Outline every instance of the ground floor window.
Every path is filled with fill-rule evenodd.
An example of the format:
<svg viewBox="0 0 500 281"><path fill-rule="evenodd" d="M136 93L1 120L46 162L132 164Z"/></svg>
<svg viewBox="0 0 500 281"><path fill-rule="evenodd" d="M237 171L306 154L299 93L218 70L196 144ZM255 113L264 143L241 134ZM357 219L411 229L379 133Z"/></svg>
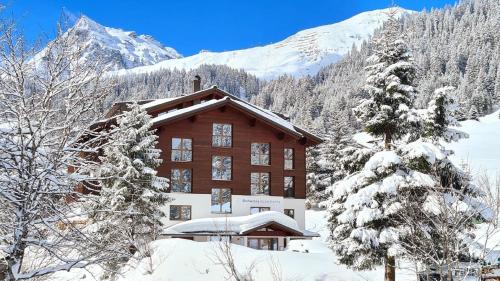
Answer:
<svg viewBox="0 0 500 281"><path fill-rule="evenodd" d="M212 188L211 197L211 213L223 213L221 214L227 213L231 213L231 189L229 188Z"/></svg>
<svg viewBox="0 0 500 281"><path fill-rule="evenodd" d="M284 209L284 214L292 218L294 218L294 209Z"/></svg>
<svg viewBox="0 0 500 281"><path fill-rule="evenodd" d="M231 237L229 236L209 236L208 239L208 241L215 242L229 242L231 241Z"/></svg>
<svg viewBox="0 0 500 281"><path fill-rule="evenodd" d="M262 250L278 250L278 238L248 238L248 247L255 249Z"/></svg>
<svg viewBox="0 0 500 281"><path fill-rule="evenodd" d="M180 220L184 221L192 219L191 218L191 206L189 205L170 205L170 220Z"/></svg>
<svg viewBox="0 0 500 281"><path fill-rule="evenodd" d="M266 211L270 211L270 207L251 207L250 210L250 214L254 214Z"/></svg>

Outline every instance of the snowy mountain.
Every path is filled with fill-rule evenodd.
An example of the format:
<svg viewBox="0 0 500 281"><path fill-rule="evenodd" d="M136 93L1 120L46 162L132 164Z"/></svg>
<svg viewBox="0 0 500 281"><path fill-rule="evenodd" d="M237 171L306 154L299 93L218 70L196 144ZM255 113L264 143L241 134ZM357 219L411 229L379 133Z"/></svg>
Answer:
<svg viewBox="0 0 500 281"><path fill-rule="evenodd" d="M79 42L84 49L84 59L90 59L99 58L104 60L104 63L112 70L127 69L142 66L151 65L165 60L181 58L182 57L174 48L166 47L149 35L138 35L132 31L126 31L119 29L107 27L101 25L86 16L81 16L75 24L66 33L76 37L76 41ZM43 56L44 49L37 56ZM75 32L69 32L70 30Z"/></svg>
<svg viewBox="0 0 500 281"><path fill-rule="evenodd" d="M226 65L233 68L242 69L260 78L269 79L275 78L285 73L298 77L310 74L314 74L321 68L337 61L351 50L353 46L360 46L364 40L368 39L373 33L388 17L388 9L365 12L341 22L304 30L297 33L279 42L264 46L240 50L223 52L214 52L204 51L192 56L163 61L154 65L119 71L119 74L151 72L160 69L193 69L205 64ZM397 8L396 15L401 16L412 11Z"/></svg>

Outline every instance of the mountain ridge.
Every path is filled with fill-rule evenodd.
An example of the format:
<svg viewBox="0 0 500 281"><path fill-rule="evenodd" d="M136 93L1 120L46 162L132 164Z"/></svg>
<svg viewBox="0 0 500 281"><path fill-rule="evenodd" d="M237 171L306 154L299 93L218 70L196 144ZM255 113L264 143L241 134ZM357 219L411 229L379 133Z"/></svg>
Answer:
<svg viewBox="0 0 500 281"><path fill-rule="evenodd" d="M138 35L133 31L127 31L117 28L106 27L98 23L85 15L82 15L62 36L73 36L74 42L82 47L83 51L82 59L86 60L101 59L106 69L111 71L123 69L128 69L141 66L151 65L165 60L181 58L182 56L174 48L164 46L150 35ZM46 49L42 49L34 58L40 58L45 55Z"/></svg>
<svg viewBox="0 0 500 281"><path fill-rule="evenodd" d="M358 47L373 34L376 29L380 27L387 18L390 11L394 11L397 17L405 14L414 13L414 11L398 8L390 8L364 12L340 22L302 30L276 43L244 49L222 52L216 52L204 51L191 56L162 61L153 65L117 71L115 73L120 75L132 73L142 73L153 72L159 69L178 69L191 70L204 64L225 65L237 69L242 69L251 74L266 80L274 79L283 74L287 74L297 77L316 74L323 67L336 62L351 50L353 46Z"/></svg>

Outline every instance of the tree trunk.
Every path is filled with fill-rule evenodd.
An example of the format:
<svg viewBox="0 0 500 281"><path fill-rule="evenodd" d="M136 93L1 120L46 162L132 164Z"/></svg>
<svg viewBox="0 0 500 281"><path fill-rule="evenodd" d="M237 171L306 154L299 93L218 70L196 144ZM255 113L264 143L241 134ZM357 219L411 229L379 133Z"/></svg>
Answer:
<svg viewBox="0 0 500 281"><path fill-rule="evenodd" d="M390 150L391 146L392 138L392 136L390 132L386 132L384 135L384 146L386 150Z"/></svg>
<svg viewBox="0 0 500 281"><path fill-rule="evenodd" d="M385 265L385 276L384 280L387 281L395 281L395 259L394 257L386 256Z"/></svg>

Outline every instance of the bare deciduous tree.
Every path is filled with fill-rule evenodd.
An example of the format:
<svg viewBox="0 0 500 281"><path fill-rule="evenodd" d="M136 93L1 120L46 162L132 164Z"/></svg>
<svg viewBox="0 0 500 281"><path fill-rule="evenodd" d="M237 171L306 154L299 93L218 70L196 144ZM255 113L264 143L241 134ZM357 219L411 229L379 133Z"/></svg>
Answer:
<svg viewBox="0 0 500 281"><path fill-rule="evenodd" d="M88 247L92 240L83 224L74 223L80 215L77 204L69 204L67 199L75 196L75 186L89 178L82 174L68 172L82 170L93 161L81 157L82 152L95 152L99 147L89 142L97 139L80 137L90 133L86 128L99 117L98 110L102 99L109 91L110 81L104 82L102 78L103 71L98 60L86 60L70 29L65 33L60 25L55 39L49 43L42 53L35 55L35 48L28 49L22 35L17 32L13 21L0 21L0 181L0 250L7 267L7 280L23 280L74 268L82 268L108 258L105 249Z"/></svg>

